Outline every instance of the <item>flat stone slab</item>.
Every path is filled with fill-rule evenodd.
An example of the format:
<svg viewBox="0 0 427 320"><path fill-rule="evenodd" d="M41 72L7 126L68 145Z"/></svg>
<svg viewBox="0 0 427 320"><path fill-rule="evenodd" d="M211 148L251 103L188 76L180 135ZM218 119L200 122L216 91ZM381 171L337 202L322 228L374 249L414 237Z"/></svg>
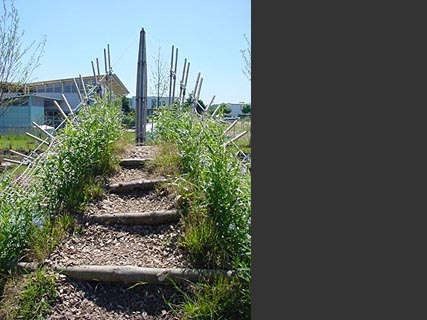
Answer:
<svg viewBox="0 0 427 320"><path fill-rule="evenodd" d="M168 179L164 178L160 178L156 179L146 179L126 182L118 183L114 183L107 186L107 190L110 192L115 193L124 193L137 190L149 190L153 189L157 186L159 186L163 184L164 183L168 182Z"/></svg>
<svg viewBox="0 0 427 320"><path fill-rule="evenodd" d="M125 158L120 161L120 166L127 168L134 168L143 167L149 162L154 160L151 158Z"/></svg>
<svg viewBox="0 0 427 320"><path fill-rule="evenodd" d="M98 223L109 224L139 225L146 225L144 224L152 225L169 223L179 221L179 213L175 210L163 210L161 211L133 212L123 213L117 213L97 215L93 215L89 217L90 220Z"/></svg>

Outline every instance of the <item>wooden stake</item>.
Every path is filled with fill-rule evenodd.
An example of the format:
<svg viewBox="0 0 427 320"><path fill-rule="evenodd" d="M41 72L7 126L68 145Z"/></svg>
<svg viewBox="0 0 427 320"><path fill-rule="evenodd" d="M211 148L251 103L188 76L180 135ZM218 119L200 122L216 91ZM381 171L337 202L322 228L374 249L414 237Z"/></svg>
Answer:
<svg viewBox="0 0 427 320"><path fill-rule="evenodd" d="M247 131L243 131L243 132L239 134L235 137L231 139L231 140L224 144L226 145L223 146L226 146L231 143L235 143L233 142L237 140L247 133Z"/></svg>
<svg viewBox="0 0 427 320"><path fill-rule="evenodd" d="M173 75L173 84L172 98L171 100L173 105L175 98L175 94L176 78L177 65L178 57L178 48L176 48L175 63L175 65Z"/></svg>
<svg viewBox="0 0 427 320"><path fill-rule="evenodd" d="M196 95L199 82L200 76L200 71L197 76L195 87L193 92L193 96L192 98L194 107L195 107Z"/></svg>
<svg viewBox="0 0 427 320"><path fill-rule="evenodd" d="M223 135L225 135L237 124L238 120L236 120L224 131Z"/></svg>
<svg viewBox="0 0 427 320"><path fill-rule="evenodd" d="M54 102L56 106L64 118L65 119L70 123L71 123L71 121L64 112L60 106L55 99Z"/></svg>
<svg viewBox="0 0 427 320"><path fill-rule="evenodd" d="M107 65L107 61L106 50L104 47L104 58L105 72L106 76L108 74Z"/></svg>
<svg viewBox="0 0 427 320"><path fill-rule="evenodd" d="M185 72L187 60L185 57L183 70L182 77L182 78L180 82L180 87L179 98L178 100L181 105L182 98L181 98L184 85Z"/></svg>
<svg viewBox="0 0 427 320"><path fill-rule="evenodd" d="M97 69L98 77L100 77L100 72L99 61L97 57L96 59Z"/></svg>
<svg viewBox="0 0 427 320"><path fill-rule="evenodd" d="M94 83L97 84L98 82L95 70L94 62L92 60L91 62L93 73L94 79Z"/></svg>
<svg viewBox="0 0 427 320"><path fill-rule="evenodd" d="M107 44L108 56L108 66L110 68L108 68L110 72L112 70L110 56L110 49L109 44Z"/></svg>
<svg viewBox="0 0 427 320"><path fill-rule="evenodd" d="M16 160L5 158L3 158L3 161L8 162L9 162L21 165L28 165L28 163L21 162Z"/></svg>
<svg viewBox="0 0 427 320"><path fill-rule="evenodd" d="M221 105L222 104L218 105L214 111L211 116L214 117L218 110L220 109Z"/></svg>
<svg viewBox="0 0 427 320"><path fill-rule="evenodd" d="M84 101L83 100L82 95L81 97L81 93L76 80L77 79L73 78L74 83L77 90L77 91L79 98L80 102Z"/></svg>
<svg viewBox="0 0 427 320"><path fill-rule="evenodd" d="M87 93L86 89L85 84L81 75L79 75L80 79L82 85L85 98L86 100L87 98Z"/></svg>
<svg viewBox="0 0 427 320"><path fill-rule="evenodd" d="M20 156L24 158L28 158L29 159L34 160L34 158L28 155L23 154L19 152L15 151L11 149L9 150L12 154L13 153Z"/></svg>
<svg viewBox="0 0 427 320"><path fill-rule="evenodd" d="M63 94L61 95L71 115L74 116L74 113L65 95Z"/></svg>
<svg viewBox="0 0 427 320"><path fill-rule="evenodd" d="M40 130L47 135L52 139L54 139L54 136L48 132L39 125L33 121L32 123L34 127L35 127Z"/></svg>
<svg viewBox="0 0 427 320"><path fill-rule="evenodd" d="M197 100L199 100L200 94L201 89L203 81L203 76L200 80L200 84L198 88L197 96Z"/></svg>
<svg viewBox="0 0 427 320"><path fill-rule="evenodd" d="M31 134L27 132L26 133L27 135L40 142L44 144L49 145L48 141L47 143L46 140L43 140L38 137Z"/></svg>
<svg viewBox="0 0 427 320"><path fill-rule="evenodd" d="M172 87L173 67L173 63L174 51L174 45L172 45L171 59L170 70L170 75L169 88L168 105L169 106L171 105L171 101Z"/></svg>
<svg viewBox="0 0 427 320"><path fill-rule="evenodd" d="M89 281L117 282L124 283L134 283L143 282L148 284L161 285L172 285L178 283L183 283L205 281L212 281L219 276L223 276L229 278L236 276L235 270L207 269L171 268L154 268L133 266L107 265L76 265L74 266L55 266L54 270L65 275L70 278L78 280ZM34 270L39 266L37 263L19 262L17 267L27 270Z"/></svg>
<svg viewBox="0 0 427 320"><path fill-rule="evenodd" d="M207 108L208 110L210 108L215 98L215 95L214 95L211 100Z"/></svg>

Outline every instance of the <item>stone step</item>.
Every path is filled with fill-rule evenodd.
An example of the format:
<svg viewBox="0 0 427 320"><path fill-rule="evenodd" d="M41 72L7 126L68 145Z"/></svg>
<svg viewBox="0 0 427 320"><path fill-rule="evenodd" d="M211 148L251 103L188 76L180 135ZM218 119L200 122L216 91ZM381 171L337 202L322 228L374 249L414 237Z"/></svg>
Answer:
<svg viewBox="0 0 427 320"><path fill-rule="evenodd" d="M179 221L179 215L177 210L165 210L161 211L134 212L118 213L107 214L97 215L93 215L89 216L89 221L105 224L113 224L136 225L149 225L164 224Z"/></svg>
<svg viewBox="0 0 427 320"><path fill-rule="evenodd" d="M152 268L132 266L108 265L77 265L75 266L57 267L53 270L75 280L92 281L104 282L135 283L142 282L148 284L159 285L172 285L190 281L190 282L209 281L220 275L227 277L231 277L235 275L234 270L202 269L176 268ZM18 267L27 271L35 271L39 264L31 262L19 262Z"/></svg>
<svg viewBox="0 0 427 320"><path fill-rule="evenodd" d="M153 159L151 158L125 158L120 160L120 166L127 168L140 168L145 166L148 162L153 161Z"/></svg>
<svg viewBox="0 0 427 320"><path fill-rule="evenodd" d="M125 193L137 190L150 190L155 189L156 186L160 186L163 184L168 182L168 179L164 178L158 178L156 179L147 179L125 182L119 183L115 183L108 185L107 186L107 190L112 193Z"/></svg>

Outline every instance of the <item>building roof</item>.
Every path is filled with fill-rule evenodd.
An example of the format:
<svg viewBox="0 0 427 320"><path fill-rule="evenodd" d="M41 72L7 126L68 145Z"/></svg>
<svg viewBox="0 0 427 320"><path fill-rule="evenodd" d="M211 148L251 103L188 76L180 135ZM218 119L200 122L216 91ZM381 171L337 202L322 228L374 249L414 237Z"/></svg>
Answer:
<svg viewBox="0 0 427 320"><path fill-rule="evenodd" d="M125 96L130 93L126 87L118 77L116 74L112 74L110 78L112 80L111 85L112 85L111 89L116 95ZM80 80L77 78L62 78L64 79L59 79L43 81L33 82L27 84L28 87L43 85L54 84L60 82L64 82L73 81L73 79ZM84 75L83 80L93 80L93 76L85 76ZM101 75L101 80L104 76L105 75Z"/></svg>

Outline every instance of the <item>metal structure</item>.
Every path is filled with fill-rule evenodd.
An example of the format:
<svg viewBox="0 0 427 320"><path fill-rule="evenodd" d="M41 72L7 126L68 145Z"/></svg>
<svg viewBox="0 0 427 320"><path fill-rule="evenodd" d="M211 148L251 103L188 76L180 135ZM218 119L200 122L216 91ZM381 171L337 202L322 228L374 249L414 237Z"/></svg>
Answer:
<svg viewBox="0 0 427 320"><path fill-rule="evenodd" d="M136 126L135 130L136 136L136 146L141 145L145 142L146 138L146 131L147 109L147 73L146 54L145 31L143 27L140 32L139 53L138 52L137 73L136 96Z"/></svg>
<svg viewBox="0 0 427 320"><path fill-rule="evenodd" d="M102 78L99 73L99 67L98 58L96 59L98 68L98 76L94 75L97 81L95 86L90 88L86 88L80 74L79 77L82 86L81 90L75 77L73 78L74 84L78 92L80 101L78 105L73 110L64 95L62 95L69 113L67 116L56 100L54 103L63 119L61 123L50 133L46 131L43 127L35 122L32 122L33 127L41 131L46 138L41 138L27 132L25 133L40 143L28 156L13 150L9 150L16 155L22 157L21 161L5 158L2 159L6 162L17 164L17 166L12 172L12 174L22 166L26 166L25 170L15 179L14 183L22 188L19 192L27 192L28 190L29 182L41 163L44 163L52 147L61 142L56 137L56 133L66 122L72 125L77 120L78 112L83 105L87 105L91 99L92 96L97 94L101 95L100 82L106 83L106 92L111 98L110 89L111 87L108 82L108 78L112 73L112 69L107 57L106 54L104 54L106 70L108 71ZM11 195L15 192L14 185L10 185L1 192L2 194ZM46 150L41 153L41 147L46 145ZM108 47L108 57L109 55L109 45ZM94 65L92 61L92 68ZM104 53L106 53L105 48Z"/></svg>

